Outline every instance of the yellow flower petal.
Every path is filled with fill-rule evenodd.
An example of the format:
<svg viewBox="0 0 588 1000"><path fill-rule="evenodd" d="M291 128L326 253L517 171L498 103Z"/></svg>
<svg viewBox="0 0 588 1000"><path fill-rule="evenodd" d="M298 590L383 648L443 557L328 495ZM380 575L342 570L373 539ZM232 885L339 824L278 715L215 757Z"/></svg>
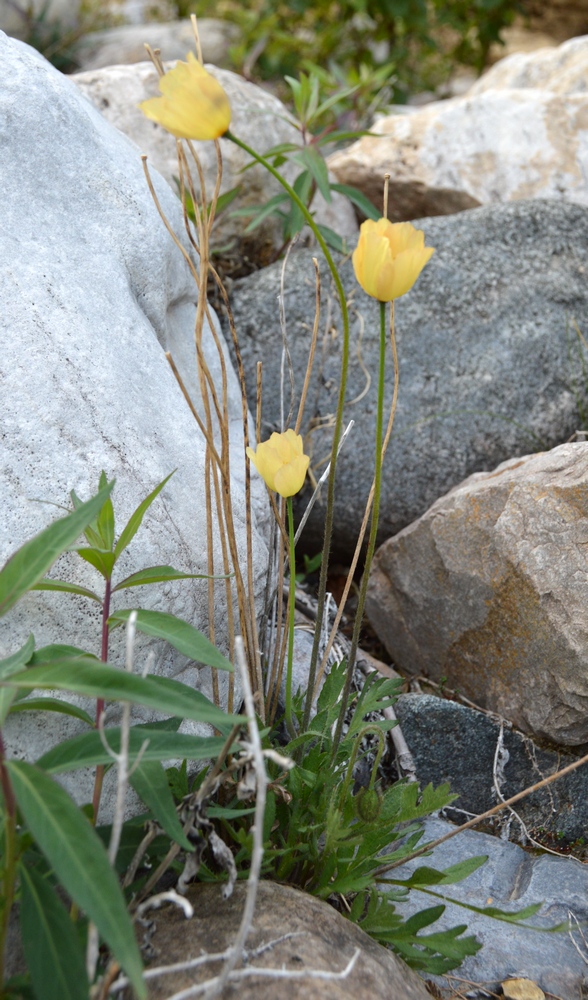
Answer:
<svg viewBox="0 0 588 1000"><path fill-rule="evenodd" d="M290 497L299 492L304 483L309 463L309 456L300 455L287 464L282 466L275 474L275 490L284 498Z"/></svg>
<svg viewBox="0 0 588 1000"><path fill-rule="evenodd" d="M433 248L424 247L424 233L408 222L392 223L382 217L379 221L368 220L362 224L358 244L352 256L353 265L356 278L365 292L383 303L399 297L409 291L417 279L421 271L434 252Z"/></svg>
<svg viewBox="0 0 588 1000"><path fill-rule="evenodd" d="M160 79L159 87L163 96L147 100L139 105L144 114L178 138L201 140L215 139L227 132L231 119L231 110L227 96L220 84L201 66L192 53L187 54L188 63L180 62Z"/></svg>
<svg viewBox="0 0 588 1000"><path fill-rule="evenodd" d="M247 447L247 455L262 477L269 488L284 497L291 497L303 487L309 463L309 457L303 454L303 438L291 429L287 431L281 434L274 432L268 441L259 443L255 453L251 448Z"/></svg>

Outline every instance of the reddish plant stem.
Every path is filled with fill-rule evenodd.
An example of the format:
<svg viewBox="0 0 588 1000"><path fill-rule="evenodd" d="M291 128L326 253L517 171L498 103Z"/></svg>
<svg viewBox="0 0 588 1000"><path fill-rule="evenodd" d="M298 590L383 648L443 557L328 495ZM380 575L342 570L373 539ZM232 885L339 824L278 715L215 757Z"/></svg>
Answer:
<svg viewBox="0 0 588 1000"><path fill-rule="evenodd" d="M12 786L8 772L5 765L5 747L1 730L0 732L0 779L6 812L5 823L5 848L4 863L2 875L2 886L3 906L0 915L0 991L4 980L5 952L9 920L14 898L16 879L16 803Z"/></svg>
<svg viewBox="0 0 588 1000"><path fill-rule="evenodd" d="M111 587L111 579L107 577L102 610L102 628L101 661L106 664L108 658L109 632L108 622L110 611ZM96 825L102 790L104 775L104 765L97 765L95 775L95 780L92 803L93 809L93 824ZM105 708L105 703L104 699L100 698L96 700L96 715L95 728L99 727L100 720Z"/></svg>

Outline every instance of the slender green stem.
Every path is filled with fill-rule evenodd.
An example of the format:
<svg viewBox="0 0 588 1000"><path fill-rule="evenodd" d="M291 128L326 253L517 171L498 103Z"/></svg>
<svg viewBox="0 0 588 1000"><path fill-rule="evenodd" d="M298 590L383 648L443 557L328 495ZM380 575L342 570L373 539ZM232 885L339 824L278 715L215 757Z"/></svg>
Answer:
<svg viewBox="0 0 588 1000"><path fill-rule="evenodd" d="M288 650L287 658L285 707L286 723L291 739L295 739L297 735L292 716L292 685L294 638L295 610L295 587L296 583L295 570L295 539L292 499L290 496L287 500L287 506L289 533L290 590L289 595ZM307 692L307 700L310 696L310 692Z"/></svg>
<svg viewBox="0 0 588 1000"><path fill-rule="evenodd" d="M376 426L374 485L374 496L367 553L359 594L358 602L347 667L346 677L333 744L333 757L336 753L341 739L353 676L362 622L370 570L375 548L379 517L381 489L383 418L386 344L387 339L386 320L386 304L380 301L380 340L378 390Z"/></svg>
<svg viewBox="0 0 588 1000"><path fill-rule="evenodd" d="M337 457L337 451L342 428L349 359L349 318L345 293L338 271L328 247L308 208L294 190L275 168L262 156L228 131L225 136L246 152L266 169L281 185L304 215L320 246L332 276L340 303L343 331L340 383L338 400L335 418L327 493L322 558L317 599L316 625L308 679L308 690L303 721L303 730L308 728L315 684L327 584L329 557L333 527Z"/></svg>

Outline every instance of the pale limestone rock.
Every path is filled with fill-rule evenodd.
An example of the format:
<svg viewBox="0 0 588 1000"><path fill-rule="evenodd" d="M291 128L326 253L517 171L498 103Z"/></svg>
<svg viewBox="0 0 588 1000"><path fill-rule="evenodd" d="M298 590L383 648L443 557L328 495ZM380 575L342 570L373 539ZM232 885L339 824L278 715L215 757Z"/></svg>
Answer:
<svg viewBox="0 0 588 1000"><path fill-rule="evenodd" d="M533 52L517 52L501 60L469 89L468 96L475 96L490 90L517 89L540 89L561 95L588 94L588 35L574 38L557 47L543 47Z"/></svg>
<svg viewBox="0 0 588 1000"><path fill-rule="evenodd" d="M377 552L370 580L367 607L371 622L400 669L448 681L477 704L499 714L524 731L563 745L585 744L588 737L588 443L575 443L503 463L493 472L475 474L437 501L421 518L384 543Z"/></svg>
<svg viewBox="0 0 588 1000"><path fill-rule="evenodd" d="M479 205L525 199L559 199L588 205L588 92L561 94L529 87L524 89L488 89L479 94L430 104L410 115L396 115L379 120L372 130L377 136L365 136L349 148L330 157L329 165L341 183L356 185L378 206L382 203L383 173L390 172L390 216L394 221L433 215L449 214Z"/></svg>
<svg viewBox="0 0 588 1000"><path fill-rule="evenodd" d="M142 62L146 59L145 41L154 49L158 47L168 60L186 59L186 52L194 50L194 33L189 19L172 22L124 25L87 34L81 39L76 48L76 56L81 70L88 71L121 64L134 64ZM228 48L238 39L238 29L228 21L212 18L204 18L197 21L204 61L224 65L228 58Z"/></svg>
<svg viewBox="0 0 588 1000"><path fill-rule="evenodd" d="M160 126L146 118L138 108L140 102L159 93L157 73L151 64L143 62L130 66L116 66L74 75L72 79L89 100L101 111L105 118L128 136L149 158L149 162L178 190L174 178L178 176L175 139ZM285 106L272 94L229 71L208 64L207 69L218 79L228 95L232 111L231 131L262 154L277 144L298 141L299 135ZM220 138L223 161L222 194L240 184L243 191L226 212L219 216L213 233L216 246L243 240L244 219L227 217L235 209L263 203L283 189L260 165L241 173L251 158L229 140ZM333 229L343 237L353 238L358 232L354 210L348 200L335 192L330 206L318 193L313 204L318 222ZM259 250L269 244L269 256L282 245L281 224L273 218L251 234L247 244ZM218 166L213 142L194 142L203 167L208 200L214 188ZM286 164L282 169L291 184L301 168Z"/></svg>
<svg viewBox="0 0 588 1000"><path fill-rule="evenodd" d="M101 469L117 480L114 497L118 533L140 501L170 472L177 471L151 509L120 563L123 576L149 565L170 564L186 572L207 573L203 439L163 353L171 351L197 407L199 402L194 342L196 288L182 256L163 226L148 191L135 147L85 100L77 88L31 48L0 33L0 53L6 76L0 95L0 170L3 186L3 226L0 238L0 283L3 306L0 318L0 382L3 437L0 446L0 487L1 491L0 566L23 543L60 515L52 504L67 504L71 488L84 499L95 493ZM0 657L16 651L32 631L39 646L60 641L100 653L100 622L95 606L78 597L36 591L27 596L1 620ZM208 618L207 583L195 580L117 594L113 608L140 606L170 612L206 630ZM33 759L84 725L61 715L28 712L11 718L4 734L11 755ZM232 485L238 546L244 561L246 545L243 493L243 446L239 383L228 365L228 405L233 448ZM154 672L184 680L211 695L210 670L198 670L164 642L137 642L137 665L142 668L149 647L154 649ZM267 572L265 533L267 500L254 484L253 530L254 586L261 600ZM64 555L54 574L89 587L101 587L95 571L73 554ZM164 180L154 172L153 180L161 204L178 232L182 230L181 208ZM221 581L216 596L216 642L227 648L225 592ZM65 782L81 801L89 800L88 776L75 774ZM203 344L218 387L221 363L215 358L210 328L205 329ZM124 635L113 634L111 662L122 663ZM217 573L222 565L219 538L214 543Z"/></svg>

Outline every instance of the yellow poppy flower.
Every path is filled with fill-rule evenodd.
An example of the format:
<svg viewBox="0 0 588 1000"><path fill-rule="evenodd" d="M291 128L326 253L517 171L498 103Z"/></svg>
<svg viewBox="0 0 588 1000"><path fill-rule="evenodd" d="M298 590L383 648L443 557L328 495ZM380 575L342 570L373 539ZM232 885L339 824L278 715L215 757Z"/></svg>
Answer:
<svg viewBox="0 0 588 1000"><path fill-rule="evenodd" d="M207 140L219 138L228 130L231 119L231 109L226 93L216 79L210 75L196 59L192 52L187 54L187 63L180 61L160 79L159 86L163 96L150 99L141 103L139 107L147 117L160 124L176 138Z"/></svg>
<svg viewBox="0 0 588 1000"><path fill-rule="evenodd" d="M256 452L247 447L247 456L255 466L269 488L285 498L291 497L300 491L304 483L309 463L309 456L304 455L302 437L289 428L285 433L273 433L268 441L259 443Z"/></svg>
<svg viewBox="0 0 588 1000"><path fill-rule="evenodd" d="M424 246L424 232L416 229L410 222L391 223L384 217L377 221L367 220L361 226L358 244L352 256L353 265L356 278L366 293L382 302L387 302L400 297L411 289L423 268L434 252L433 248Z"/></svg>

